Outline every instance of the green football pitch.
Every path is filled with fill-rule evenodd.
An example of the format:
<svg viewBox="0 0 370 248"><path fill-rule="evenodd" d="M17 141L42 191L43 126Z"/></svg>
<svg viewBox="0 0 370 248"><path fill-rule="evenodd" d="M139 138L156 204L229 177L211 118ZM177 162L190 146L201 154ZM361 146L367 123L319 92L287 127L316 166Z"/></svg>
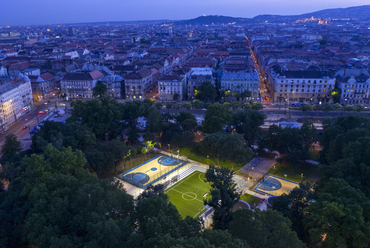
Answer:
<svg viewBox="0 0 370 248"><path fill-rule="evenodd" d="M174 204L183 218L187 216L193 217L195 218L200 216L205 210L203 207L204 205L204 199L209 198L209 193L207 196L203 197L204 194L210 191L210 186L205 180L205 174L198 171L196 171L191 174L174 185L165 191L169 198L172 204Z"/></svg>

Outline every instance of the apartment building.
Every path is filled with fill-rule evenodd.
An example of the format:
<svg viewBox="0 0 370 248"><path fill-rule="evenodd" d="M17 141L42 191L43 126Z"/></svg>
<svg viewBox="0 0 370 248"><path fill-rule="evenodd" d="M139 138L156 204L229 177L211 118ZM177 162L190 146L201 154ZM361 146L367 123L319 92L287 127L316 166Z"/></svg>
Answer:
<svg viewBox="0 0 370 248"><path fill-rule="evenodd" d="M159 99L162 101L172 101L173 99L175 94L178 94L179 96L178 100L183 100L185 88L185 78L182 78L177 75L166 75L158 79L158 87Z"/></svg>
<svg viewBox="0 0 370 248"><path fill-rule="evenodd" d="M32 91L30 79L26 75L19 74L16 78L4 84L0 85L0 100L1 104L0 115L0 124L2 128L3 128L11 124L23 115L28 112L32 109L33 102L32 97Z"/></svg>
<svg viewBox="0 0 370 248"><path fill-rule="evenodd" d="M257 99L259 95L259 76L257 72L251 72L237 73L227 72L222 74L221 81L221 86L220 90L223 92L228 91L234 92L238 92L240 94L245 91L249 91L253 94L252 95L250 100L257 100Z"/></svg>
<svg viewBox="0 0 370 248"><path fill-rule="evenodd" d="M191 68L191 69L187 75L186 78L187 83L186 84L186 93L189 100L194 98L194 94L195 90L205 82L208 81L215 85L215 79L213 76L213 69L211 68Z"/></svg>
<svg viewBox="0 0 370 248"><path fill-rule="evenodd" d="M272 74L273 79L272 81L272 85L274 92L274 102L302 102L323 103L332 102L331 92L334 88L335 84L335 77L329 77L327 72L317 71L280 71L277 73Z"/></svg>
<svg viewBox="0 0 370 248"><path fill-rule="evenodd" d="M90 72L81 72L69 73L64 76L61 80L61 91L67 94L67 100L72 99L89 99L93 98L93 89L96 85L97 81L98 81L104 78L104 74L97 70Z"/></svg>
<svg viewBox="0 0 370 248"><path fill-rule="evenodd" d="M149 68L144 68L140 70L129 74L124 77L124 81L125 89L126 99L134 100L135 99L144 99L145 93L149 92L154 86L153 83L152 76L152 72Z"/></svg>

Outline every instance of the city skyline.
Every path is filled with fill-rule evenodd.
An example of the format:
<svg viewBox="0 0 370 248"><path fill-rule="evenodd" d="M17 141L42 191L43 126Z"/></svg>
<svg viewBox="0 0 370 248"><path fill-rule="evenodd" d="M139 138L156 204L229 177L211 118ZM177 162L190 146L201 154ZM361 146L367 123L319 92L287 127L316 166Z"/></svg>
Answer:
<svg viewBox="0 0 370 248"><path fill-rule="evenodd" d="M31 3L25 4L25 0L16 0L9 2L3 2L0 11L0 26L35 25L60 24L74 23L95 22L131 21L150 20L183 20L195 18L202 15L222 15L227 16L251 18L255 16L264 14L281 15L291 15L307 13L325 9L342 8L357 6L368 4L366 0L354 0L350 2L343 0L336 1L332 0L318 1L320 0L305 0L298 3L293 0L286 0L277 2L272 0L263 0L256 3L252 3L235 0L229 1L226 5L224 1L217 0L213 1L206 0L199 2L192 0L175 2L167 0L160 0L155 2L146 0L142 0L133 2L122 2L117 0L103 1L91 0L93 1L81 0L65 0L60 2L36 0ZM17 8L12 7L16 4Z"/></svg>

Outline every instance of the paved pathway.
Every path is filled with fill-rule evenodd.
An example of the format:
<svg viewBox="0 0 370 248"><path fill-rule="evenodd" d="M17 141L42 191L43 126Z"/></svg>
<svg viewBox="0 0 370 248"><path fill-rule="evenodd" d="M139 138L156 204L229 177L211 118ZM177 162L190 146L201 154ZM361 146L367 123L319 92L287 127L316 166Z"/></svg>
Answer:
<svg viewBox="0 0 370 248"><path fill-rule="evenodd" d="M239 172L253 179L257 179L257 180L264 176L267 171L272 168L276 161L275 159L272 160L259 157L255 157L238 171Z"/></svg>

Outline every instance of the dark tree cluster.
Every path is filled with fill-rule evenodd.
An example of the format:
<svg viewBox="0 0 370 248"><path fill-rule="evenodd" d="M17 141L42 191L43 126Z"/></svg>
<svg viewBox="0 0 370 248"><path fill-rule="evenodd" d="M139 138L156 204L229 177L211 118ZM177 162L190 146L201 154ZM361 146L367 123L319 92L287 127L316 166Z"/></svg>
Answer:
<svg viewBox="0 0 370 248"><path fill-rule="evenodd" d="M324 121L324 128L320 140L323 149L320 154L321 163L320 168L322 176L319 182L313 186L309 184L301 184L299 188L293 190L287 195L285 194L273 200L273 208L292 221L292 228L297 233L298 237L311 247L368 247L370 242L370 217L369 213L370 201L369 181L370 169L369 157L370 125L369 119L355 115L353 116L342 116L334 120L328 119Z"/></svg>

